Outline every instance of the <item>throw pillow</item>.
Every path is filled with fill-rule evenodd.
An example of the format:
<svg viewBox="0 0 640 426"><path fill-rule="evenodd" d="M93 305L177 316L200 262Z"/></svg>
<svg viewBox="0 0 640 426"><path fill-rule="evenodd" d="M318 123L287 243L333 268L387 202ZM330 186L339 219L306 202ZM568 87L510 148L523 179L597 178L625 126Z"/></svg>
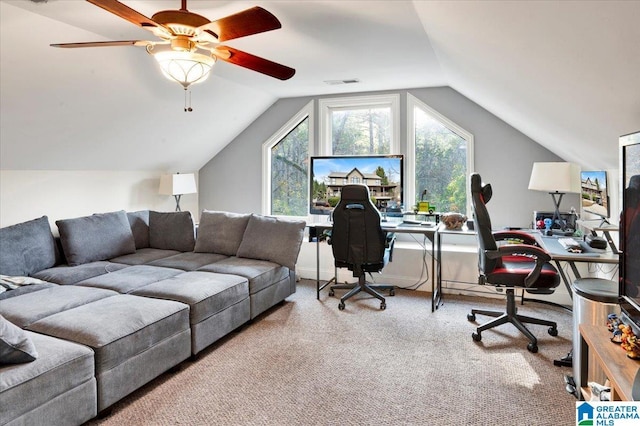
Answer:
<svg viewBox="0 0 640 426"><path fill-rule="evenodd" d="M27 334L21 329L0 315L0 364L14 364L34 361L38 355L35 347Z"/></svg>
<svg viewBox="0 0 640 426"><path fill-rule="evenodd" d="M238 257L251 258L272 261L288 268L294 270L304 235L304 229L306 225L305 221L284 220L272 217L253 215L250 218L240 246L237 252Z"/></svg>
<svg viewBox="0 0 640 426"><path fill-rule="evenodd" d="M136 249L149 248L149 210L142 210L144 211L127 212L127 215L134 238Z"/></svg>
<svg viewBox="0 0 640 426"><path fill-rule="evenodd" d="M158 249L173 250L185 252L193 251L195 243L194 226L190 211L178 212L163 212L149 211L149 239L150 247Z"/></svg>
<svg viewBox="0 0 640 426"><path fill-rule="evenodd" d="M47 216L43 216L39 218L0 229L0 274L12 276L26 276L54 266L58 255L57 249Z"/></svg>
<svg viewBox="0 0 640 426"><path fill-rule="evenodd" d="M215 253L230 256L235 256L240 245L251 215L249 214L242 214L204 210L200 218L194 252L200 252Z"/></svg>
<svg viewBox="0 0 640 426"><path fill-rule="evenodd" d="M55 221L59 231L63 249L67 262L71 267L95 261L107 260L111 258L127 254L134 253L136 249L135 242L126 213L122 211L94 214L90 216Z"/></svg>

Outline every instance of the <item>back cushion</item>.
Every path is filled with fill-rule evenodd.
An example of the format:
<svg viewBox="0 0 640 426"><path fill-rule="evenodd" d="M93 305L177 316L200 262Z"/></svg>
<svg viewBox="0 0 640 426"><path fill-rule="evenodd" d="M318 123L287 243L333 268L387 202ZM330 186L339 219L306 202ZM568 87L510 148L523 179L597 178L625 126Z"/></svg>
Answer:
<svg viewBox="0 0 640 426"><path fill-rule="evenodd" d="M149 210L142 210L144 211L127 212L127 215L135 242L136 249L146 248L150 247L149 240Z"/></svg>
<svg viewBox="0 0 640 426"><path fill-rule="evenodd" d="M52 267L56 264L57 248L52 234L47 216L43 217L0 229L0 274L11 276L27 276L44 269Z"/></svg>
<svg viewBox="0 0 640 426"><path fill-rule="evenodd" d="M189 252L194 250L195 241L194 230L194 225L190 211L180 212L163 212L149 211L149 242L151 248Z"/></svg>
<svg viewBox="0 0 640 426"><path fill-rule="evenodd" d="M222 254L229 256L235 256L240 245L251 214L242 214L203 210L200 220L194 252L204 252Z"/></svg>
<svg viewBox="0 0 640 426"><path fill-rule="evenodd" d="M258 215L251 215L240 246L237 252L238 257L266 260L285 266L291 270L294 270L304 235L305 221L291 220L282 220L277 218Z"/></svg>
<svg viewBox="0 0 640 426"><path fill-rule="evenodd" d="M74 266L95 261L105 260L127 254L134 253L136 249L134 237L125 211L104 213L83 217L56 221L60 235L61 242L67 262L70 266Z"/></svg>

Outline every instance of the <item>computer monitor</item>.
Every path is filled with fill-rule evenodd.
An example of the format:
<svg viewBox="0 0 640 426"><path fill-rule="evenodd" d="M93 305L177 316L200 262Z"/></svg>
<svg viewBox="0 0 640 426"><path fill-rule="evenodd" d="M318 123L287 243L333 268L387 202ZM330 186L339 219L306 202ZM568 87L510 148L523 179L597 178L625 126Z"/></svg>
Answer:
<svg viewBox="0 0 640 426"><path fill-rule="evenodd" d="M584 217L584 213L595 215L602 219L603 223L607 222L611 215L610 210L609 197L607 181L607 175L606 171L581 171L581 216Z"/></svg>
<svg viewBox="0 0 640 426"><path fill-rule="evenodd" d="M335 156L316 156L310 158L310 214L321 215L329 215L340 199L341 190L346 184L361 183L367 185L373 202L379 210L384 211L390 210L402 212L403 198L403 155L392 155Z"/></svg>
<svg viewBox="0 0 640 426"><path fill-rule="evenodd" d="M620 218L620 251L619 290L621 311L630 320L636 334L640 334L640 264L638 260L640 256L640 132L620 137L620 157L622 176L621 182L623 199L623 207Z"/></svg>

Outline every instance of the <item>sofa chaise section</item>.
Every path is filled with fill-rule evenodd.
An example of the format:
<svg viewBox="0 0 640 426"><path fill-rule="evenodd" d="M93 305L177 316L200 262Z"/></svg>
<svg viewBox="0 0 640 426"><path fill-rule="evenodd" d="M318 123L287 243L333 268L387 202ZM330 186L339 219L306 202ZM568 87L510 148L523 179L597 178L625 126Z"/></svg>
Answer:
<svg viewBox="0 0 640 426"><path fill-rule="evenodd" d="M151 299L137 296L119 294L102 299L40 319L29 325L28 330L89 346L95 354L95 375L97 382L97 391L98 411L102 411L117 401L190 356L190 345L189 309L187 305L177 302Z"/></svg>
<svg viewBox="0 0 640 426"><path fill-rule="evenodd" d="M141 296L179 301L189 305L190 311L191 339L191 351L194 355L225 335L249 321L250 317L249 289L247 278L235 275L193 271L182 273L171 278L153 283L135 290L131 293Z"/></svg>
<svg viewBox="0 0 640 426"><path fill-rule="evenodd" d="M24 331L38 352L37 360L26 363L0 365L0 424L12 426L78 425L94 417L97 413L97 389L94 374L94 354L91 349L83 345L29 331Z"/></svg>

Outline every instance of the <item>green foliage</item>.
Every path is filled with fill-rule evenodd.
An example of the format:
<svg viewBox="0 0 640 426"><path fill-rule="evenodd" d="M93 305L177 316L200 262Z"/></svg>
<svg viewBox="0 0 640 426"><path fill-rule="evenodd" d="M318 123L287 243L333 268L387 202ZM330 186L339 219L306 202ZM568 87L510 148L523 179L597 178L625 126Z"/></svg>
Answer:
<svg viewBox="0 0 640 426"><path fill-rule="evenodd" d="M391 128L391 112L390 107L377 107L371 108L332 111L332 143L334 155L355 155L378 154L386 154L390 152Z"/></svg>
<svg viewBox="0 0 640 426"><path fill-rule="evenodd" d="M338 203L340 199L340 197L329 197L327 201L331 207L335 207Z"/></svg>
<svg viewBox="0 0 640 426"><path fill-rule="evenodd" d="M307 215L309 202L308 189L308 169L307 160L309 155L308 150L309 133L307 117L271 149L271 214L278 215L286 215L303 216Z"/></svg>
<svg viewBox="0 0 640 426"><path fill-rule="evenodd" d="M378 166L375 172L375 174L381 178L381 181L382 185L387 185L389 184L389 180L383 167L379 166Z"/></svg>
<svg viewBox="0 0 640 426"><path fill-rule="evenodd" d="M422 191L426 189L427 193L425 200L438 207L438 212L455 211L465 214L467 203L466 178L467 174L466 165L466 141L435 120L428 116L422 111L416 114L416 174L415 178L416 200L420 200Z"/></svg>

